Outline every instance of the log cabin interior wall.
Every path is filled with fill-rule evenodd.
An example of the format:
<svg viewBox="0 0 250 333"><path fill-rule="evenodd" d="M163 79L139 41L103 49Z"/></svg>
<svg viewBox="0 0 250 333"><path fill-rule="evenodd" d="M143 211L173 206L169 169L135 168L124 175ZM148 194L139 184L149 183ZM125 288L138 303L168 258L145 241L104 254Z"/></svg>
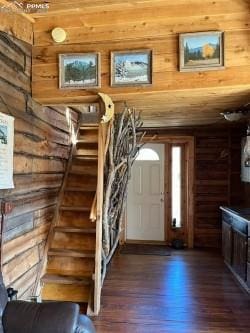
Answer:
<svg viewBox="0 0 250 333"><path fill-rule="evenodd" d="M85 3L85 7L81 2L77 2L78 12L66 1L62 4L54 3L48 16L36 14L34 28L33 67L33 97L42 103L94 101L96 92L83 90L59 90L58 85L58 53L87 52L97 51L101 53L101 69L102 91L109 94L116 103L116 111L124 101L142 111L142 116L145 127L209 126L209 130L196 130L196 166L195 237L195 246L219 246L221 234L219 206L244 200L238 193L244 193L243 185L240 181L240 136L226 129L221 132L213 128L224 122L219 112L249 102L250 84L250 4L248 0L219 0L215 1L183 0L175 2L158 0L152 1L98 1ZM225 70L185 73L178 71L179 52L178 47L178 33L205 31L217 30L225 32ZM153 49L153 85L145 87L110 87L110 51L132 50L135 49ZM51 37L51 30L57 26L62 27L67 33L67 40L61 44L54 43ZM245 199L249 187L245 185Z"/></svg>
<svg viewBox="0 0 250 333"><path fill-rule="evenodd" d="M1 1L0 4L1 4L0 19L0 31L5 32L12 36L13 36L29 44L33 44L33 25L34 19L25 14L21 15L12 11L10 11L4 10L4 1Z"/></svg>
<svg viewBox="0 0 250 333"><path fill-rule="evenodd" d="M249 206L250 206L250 183L245 183L244 188L245 192L244 195L245 193L246 205Z"/></svg>
<svg viewBox="0 0 250 333"><path fill-rule="evenodd" d="M44 108L30 97L31 87L30 83L31 75L31 46L3 32L0 32L0 96L4 99L0 103L0 111L15 116L14 177L15 188L11 190L0 190L0 201L4 200L13 202L14 208L12 213L6 216L4 224L3 269L4 281L7 286L11 286L19 290L18 298L25 299L30 295L36 278L38 265L43 255L44 246L50 224L53 218L59 189L61 185L69 150L71 134L69 124L65 114L65 108L60 109ZM69 116L75 124L78 114L71 110Z"/></svg>
<svg viewBox="0 0 250 333"><path fill-rule="evenodd" d="M4 263L3 270L6 284L19 289L19 298L28 298L36 277L37 266L43 254L44 242L55 211L55 206L64 171L69 150L70 136L68 124L63 110L49 107L42 107L39 103L47 105L58 103L64 104L96 101L96 91L76 90L58 90L58 54L63 53L100 51L102 59L102 91L111 95L118 109L124 102L143 110L144 126L154 127L207 125L201 129L179 132L186 135L194 135L196 146L195 173L195 246L220 246L220 218L219 206L225 204L237 204L245 200L239 193L244 193L240 177L240 144L241 130L217 129L210 125L221 121L220 112L230 107L238 106L249 101L250 83L250 5L248 0L183 0L176 2L162 0L146 1L101 0L91 1L62 1L56 0L50 3L51 9L47 14L37 13L33 15L34 19L11 13L0 13L0 30L10 35L0 34L0 61L2 69L0 75L0 93L8 105L8 109L1 105L1 112L11 113L15 118L15 154L14 159L15 189L10 191L0 191L0 199L4 198L13 201L15 208L12 214L6 218L3 254ZM225 31L225 55L226 69L219 71L184 73L178 72L178 34L184 32L210 31L209 30ZM153 86L110 88L110 52L127 49L153 49ZM51 38L51 31L55 26L60 26L67 31L67 40L62 44L54 44ZM31 64L31 47L10 36L16 36L31 44L34 40L32 70L32 99L30 86ZM250 197L250 186L245 184L245 198ZM72 112L72 116L75 121L78 116Z"/></svg>
<svg viewBox="0 0 250 333"><path fill-rule="evenodd" d="M221 214L219 208L222 205L240 205L245 203L244 186L240 180L241 166L241 140L245 127L228 128L222 127L213 127L208 127L178 130L165 130L161 129L148 131L147 135L153 137L157 135L158 139L165 136L192 135L195 139L195 153L194 176L194 247L215 247L219 248L221 245Z"/></svg>
<svg viewBox="0 0 250 333"><path fill-rule="evenodd" d="M119 102L123 106L123 100L131 105L143 110L144 126L192 126L217 122L221 120L220 112L228 108L241 105L249 100L250 84L249 80L250 70L250 4L248 0L219 0L215 1L189 0L174 1L153 0L139 1L135 0L123 1L119 0L86 2L82 2L74 1L53 2L48 13L44 14L35 13L33 60L33 97L44 104L88 101L96 99L96 91L82 90L59 90L58 85L58 54L63 53L88 52L96 51L101 53L101 91L109 94L115 102ZM178 33L206 31L217 30L225 32L225 62L226 66L224 70L184 73L178 70L179 55L178 46ZM153 53L153 84L145 87L110 87L110 52L115 50L152 49ZM59 44L54 43L51 37L51 30L58 26L66 30L67 36L66 42ZM119 110L119 103L115 107Z"/></svg>

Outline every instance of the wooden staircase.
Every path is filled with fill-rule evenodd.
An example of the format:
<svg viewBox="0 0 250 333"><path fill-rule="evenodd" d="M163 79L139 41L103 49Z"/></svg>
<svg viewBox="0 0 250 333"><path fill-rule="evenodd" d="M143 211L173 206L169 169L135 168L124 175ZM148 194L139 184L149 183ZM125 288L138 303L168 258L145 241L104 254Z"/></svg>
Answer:
<svg viewBox="0 0 250 333"><path fill-rule="evenodd" d="M57 215L50 237L48 249L47 265L42 277L42 300L48 300L69 301L81 303L93 303L95 286L95 282L96 264L100 265L96 257L96 246L100 239L96 240L96 222L90 220L91 211L96 197L98 178L98 133L99 129L98 125L85 125L79 127L76 145L73 147L67 170L59 199Z"/></svg>

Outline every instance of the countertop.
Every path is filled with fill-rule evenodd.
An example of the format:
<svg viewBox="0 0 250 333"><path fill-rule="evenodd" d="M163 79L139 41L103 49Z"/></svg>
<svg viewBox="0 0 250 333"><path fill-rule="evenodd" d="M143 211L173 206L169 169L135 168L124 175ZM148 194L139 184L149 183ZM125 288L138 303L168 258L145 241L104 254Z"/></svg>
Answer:
<svg viewBox="0 0 250 333"><path fill-rule="evenodd" d="M219 208L223 211L230 213L232 215L236 215L234 216L239 217L245 220L249 223L250 223L250 208L248 207L233 207L235 206L229 207L222 206Z"/></svg>

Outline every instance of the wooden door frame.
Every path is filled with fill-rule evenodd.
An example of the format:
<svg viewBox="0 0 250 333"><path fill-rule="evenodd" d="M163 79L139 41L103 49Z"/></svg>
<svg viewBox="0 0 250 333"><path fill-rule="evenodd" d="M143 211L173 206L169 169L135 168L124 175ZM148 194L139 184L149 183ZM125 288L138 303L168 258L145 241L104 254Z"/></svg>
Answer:
<svg viewBox="0 0 250 333"><path fill-rule="evenodd" d="M187 178L186 176L187 182L186 200L187 212L186 220L187 234L187 248L193 248L194 242L194 155L195 151L194 136L180 136L156 135L152 136L154 137L145 136L142 143L158 143L165 144L165 165L166 166L167 153L166 149L167 145L166 144L181 145L186 145L186 154ZM169 197L170 195L168 185L167 177L165 177L164 183L165 191L165 224L164 222L165 230L165 242L167 239L167 227L170 222L169 217L168 211L166 206L169 201ZM123 244L126 240L126 235L127 217L125 212L124 216L123 231L120 240Z"/></svg>

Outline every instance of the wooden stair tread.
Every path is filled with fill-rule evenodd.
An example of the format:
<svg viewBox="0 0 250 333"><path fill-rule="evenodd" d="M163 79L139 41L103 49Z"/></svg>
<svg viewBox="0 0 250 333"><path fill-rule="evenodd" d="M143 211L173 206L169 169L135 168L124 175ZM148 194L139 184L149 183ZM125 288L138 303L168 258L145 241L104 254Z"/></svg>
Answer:
<svg viewBox="0 0 250 333"><path fill-rule="evenodd" d="M91 258L95 258L95 251L93 250L83 250L85 251L69 249L61 248L52 248L48 251L48 255L55 256L61 256L74 257Z"/></svg>
<svg viewBox="0 0 250 333"><path fill-rule="evenodd" d="M96 192L96 186L90 185L84 185L84 187L66 187L64 190L64 191L69 192Z"/></svg>
<svg viewBox="0 0 250 333"><path fill-rule="evenodd" d="M67 211L71 211L86 212L90 211L91 209L90 207L74 206L62 206L61 205L60 210Z"/></svg>
<svg viewBox="0 0 250 333"><path fill-rule="evenodd" d="M74 154L74 156L83 156L94 157L98 156L98 151L96 150L90 150L78 149Z"/></svg>
<svg viewBox="0 0 250 333"><path fill-rule="evenodd" d="M87 160L97 160L98 158L98 156L94 156L93 154L93 156L85 155L78 154L73 156L74 159Z"/></svg>
<svg viewBox="0 0 250 333"><path fill-rule="evenodd" d="M57 226L53 229L58 232L76 233L81 233L90 234L90 233L92 234L96 232L96 229L94 228L86 228L72 227L68 226L70 227L65 226L61 227L59 226Z"/></svg>
<svg viewBox="0 0 250 333"><path fill-rule="evenodd" d="M96 147L90 148L82 147L84 148L78 148L76 149L76 153L79 151L83 152L81 153L86 153L86 155L98 155L98 149Z"/></svg>
<svg viewBox="0 0 250 333"><path fill-rule="evenodd" d="M50 283L67 284L74 284L85 285L89 285L91 282L91 277L81 277L62 275L58 275L46 273L42 278L42 281L46 283Z"/></svg>
<svg viewBox="0 0 250 333"><path fill-rule="evenodd" d="M98 131L98 127L100 127L96 124L87 124L84 126L85 125L80 125L80 128L78 129L83 130L94 130Z"/></svg>
<svg viewBox="0 0 250 333"><path fill-rule="evenodd" d="M77 303L81 302L88 302L91 288L91 284L64 284L55 282L51 282L49 283L45 283L42 289L42 300L47 301L69 301Z"/></svg>
<svg viewBox="0 0 250 333"><path fill-rule="evenodd" d="M92 136L89 135L85 137L84 136L80 136L78 140L77 138L77 143L98 143L98 138L97 134L95 137L94 135Z"/></svg>

